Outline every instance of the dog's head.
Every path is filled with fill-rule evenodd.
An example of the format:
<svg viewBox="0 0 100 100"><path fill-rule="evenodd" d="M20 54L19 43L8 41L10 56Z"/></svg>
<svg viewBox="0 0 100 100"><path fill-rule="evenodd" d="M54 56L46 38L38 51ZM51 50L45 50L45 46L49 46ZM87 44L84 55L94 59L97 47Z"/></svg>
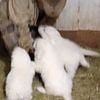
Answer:
<svg viewBox="0 0 100 100"><path fill-rule="evenodd" d="M56 42L54 41L58 39L61 38L60 32L55 28L51 26L45 25L41 25L38 30L40 34L42 37L43 38L48 40L52 42L52 43Z"/></svg>
<svg viewBox="0 0 100 100"><path fill-rule="evenodd" d="M12 53L11 62L11 67L14 68L14 67L18 68L20 68L18 67L23 68L31 66L31 60L27 52L27 50L26 52L23 48L17 47L16 46Z"/></svg>
<svg viewBox="0 0 100 100"><path fill-rule="evenodd" d="M50 37L55 38L56 37L60 37L60 33L59 32L55 27L49 26L45 26L44 29L45 29L45 33Z"/></svg>

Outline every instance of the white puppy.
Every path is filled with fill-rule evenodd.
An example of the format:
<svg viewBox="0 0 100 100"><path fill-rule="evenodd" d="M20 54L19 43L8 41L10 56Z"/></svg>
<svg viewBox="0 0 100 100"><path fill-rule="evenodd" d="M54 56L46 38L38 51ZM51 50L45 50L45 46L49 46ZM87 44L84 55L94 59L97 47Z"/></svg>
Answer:
<svg viewBox="0 0 100 100"><path fill-rule="evenodd" d="M63 66L62 62L58 59L58 57L55 52L57 52L51 47L53 46L49 43L50 42L44 39L37 39L35 42L34 46L35 50L35 57L36 71L40 73L43 81L44 83L44 87L46 88L40 87L38 87L38 90L43 93L45 93L56 96L60 96L64 97L65 100L72 100L71 91L72 93L72 80L66 72L62 66Z"/></svg>
<svg viewBox="0 0 100 100"><path fill-rule="evenodd" d="M35 72L33 62L31 62L31 60L27 52L23 49L19 47L16 47L13 52L12 54L11 63L11 70L8 75L7 77L6 84L6 92L7 100L31 100L32 96L32 82Z"/></svg>
<svg viewBox="0 0 100 100"><path fill-rule="evenodd" d="M88 68L89 67L89 63L86 61L85 56L85 55L90 56L96 56L100 55L96 52L82 48L75 43L67 39L62 38L60 34L54 27L50 26L40 26L38 30L41 36L45 39L49 41L50 41L54 48L57 53L58 53L59 57L64 64L66 68L66 69L69 73L72 78L74 78L76 72L79 65L79 64L83 66Z"/></svg>

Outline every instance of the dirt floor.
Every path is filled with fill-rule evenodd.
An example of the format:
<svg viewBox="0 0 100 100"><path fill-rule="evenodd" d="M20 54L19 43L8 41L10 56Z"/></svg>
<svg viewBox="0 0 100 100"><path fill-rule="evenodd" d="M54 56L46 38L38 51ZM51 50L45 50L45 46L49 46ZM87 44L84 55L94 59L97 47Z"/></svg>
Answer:
<svg viewBox="0 0 100 100"><path fill-rule="evenodd" d="M74 83L72 95L74 100L100 100L100 58L90 58L88 57L87 59L90 63L91 67L88 69L87 69L80 67L78 71L77 72L76 76L74 80ZM4 89L5 87L5 83L6 77L9 71L10 65L10 58L4 53L6 52L1 52L0 57L0 100L5 100L5 93ZM33 99L31 100L64 100L60 97L48 96L40 93L36 91L35 87L38 85L40 85L40 82L35 78L33 82ZM100 49L96 49L96 50L100 52Z"/></svg>

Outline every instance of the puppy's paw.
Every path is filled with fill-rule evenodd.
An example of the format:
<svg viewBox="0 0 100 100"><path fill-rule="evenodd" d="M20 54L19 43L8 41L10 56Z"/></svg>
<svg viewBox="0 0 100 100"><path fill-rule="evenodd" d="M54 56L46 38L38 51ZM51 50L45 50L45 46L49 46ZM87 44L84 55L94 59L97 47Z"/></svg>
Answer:
<svg viewBox="0 0 100 100"><path fill-rule="evenodd" d="M90 68L90 64L88 62L87 65L83 67Z"/></svg>
<svg viewBox="0 0 100 100"><path fill-rule="evenodd" d="M40 86L37 87L37 91L39 91L41 93L46 94L46 91L44 87Z"/></svg>
<svg viewBox="0 0 100 100"><path fill-rule="evenodd" d="M80 61L81 65L86 68L89 68L90 66L89 62L88 62L84 56L83 55Z"/></svg>
<svg viewBox="0 0 100 100"><path fill-rule="evenodd" d="M87 62L85 62L83 67L88 68L90 68L90 66L89 62L85 61Z"/></svg>

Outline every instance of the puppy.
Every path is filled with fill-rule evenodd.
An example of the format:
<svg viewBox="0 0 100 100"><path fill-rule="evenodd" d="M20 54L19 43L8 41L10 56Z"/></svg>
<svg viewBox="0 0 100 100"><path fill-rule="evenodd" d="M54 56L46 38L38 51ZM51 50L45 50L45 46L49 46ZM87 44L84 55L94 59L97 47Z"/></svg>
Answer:
<svg viewBox="0 0 100 100"><path fill-rule="evenodd" d="M56 55L56 53L54 52L56 52L52 47L52 46L49 41L48 41L44 39L37 39L34 44L35 52L35 60L36 68L35 68L37 72L41 74L41 77L44 83L44 87L39 87L37 88L39 92L50 94L48 95L60 96L64 97L65 100L72 100L71 91L72 93L72 80L69 76L65 71L63 67L61 66L63 66L62 62L58 59L58 55Z"/></svg>
<svg viewBox="0 0 100 100"><path fill-rule="evenodd" d="M7 77L6 84L6 92L7 100L31 100L32 96L32 81L35 73L34 66L34 62L31 62L31 60L27 52L23 49L19 47L16 47L13 52L12 54L11 61L11 70L8 75Z"/></svg>
<svg viewBox="0 0 100 100"><path fill-rule="evenodd" d="M100 55L99 53L89 50L82 48L75 43L67 39L62 38L60 34L54 27L50 26L40 26L38 30L41 36L45 39L49 41L50 41L54 48L56 52L57 53L58 53L60 59L64 64L66 69L69 73L72 78L74 78L76 72L79 65L81 65L85 67L89 68L89 66L90 66L88 62L86 61L85 56L96 56Z"/></svg>

